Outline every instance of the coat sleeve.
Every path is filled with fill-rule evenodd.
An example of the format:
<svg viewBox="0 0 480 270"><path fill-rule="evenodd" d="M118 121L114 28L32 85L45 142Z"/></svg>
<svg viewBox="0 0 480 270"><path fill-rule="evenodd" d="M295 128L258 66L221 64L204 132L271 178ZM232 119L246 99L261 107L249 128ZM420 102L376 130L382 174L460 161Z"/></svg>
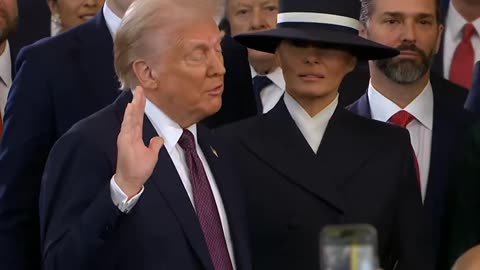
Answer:
<svg viewBox="0 0 480 270"><path fill-rule="evenodd" d="M57 142L50 153L43 178L40 199L40 213L43 255L43 266L45 270L64 269L76 270L93 269L99 263L106 242L123 215L112 202L109 185L112 176L115 170L114 166L116 158L108 155L104 145L95 142L94 138L87 139L78 132L73 131L68 133Z"/></svg>
<svg viewBox="0 0 480 270"><path fill-rule="evenodd" d="M0 269L10 269L23 270L39 268L40 260L38 225L38 199L41 177L48 153L55 140L55 131L53 127L53 107L47 82L48 77L42 64L42 58L34 53L22 51L17 62L18 72L10 90L4 117L4 129L0 147L0 252L2 258L0 262Z"/></svg>

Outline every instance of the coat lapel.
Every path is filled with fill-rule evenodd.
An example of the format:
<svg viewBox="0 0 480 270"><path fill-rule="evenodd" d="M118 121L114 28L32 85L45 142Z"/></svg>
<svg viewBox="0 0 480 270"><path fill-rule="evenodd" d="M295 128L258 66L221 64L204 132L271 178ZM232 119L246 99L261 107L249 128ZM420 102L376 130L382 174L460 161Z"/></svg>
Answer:
<svg viewBox="0 0 480 270"><path fill-rule="evenodd" d="M451 159L449 158L453 153L457 140L456 135L459 131L461 124L458 120L463 118L459 113L441 93L441 86L434 85L436 81L432 80L432 87L434 95L434 101L433 124L432 133L431 156L427 189L424 204L430 212L435 214L435 209L441 206L444 199L442 195L446 193L448 172L451 167Z"/></svg>
<svg viewBox="0 0 480 270"><path fill-rule="evenodd" d="M150 179L146 185L152 182L161 195L165 200L176 217L184 232L187 239L195 253L197 254L204 268L210 270L214 270L202 230L195 211L174 165L167 151L162 147L159 153L158 161ZM132 98L131 91L126 91L115 101L119 118L121 123L123 117L124 111L128 102L131 102ZM158 134L146 115L144 116L143 139L145 146L149 144L150 140Z"/></svg>
<svg viewBox="0 0 480 270"><path fill-rule="evenodd" d="M119 84L116 77L113 65L114 61L113 56L113 41L102 12L98 12L96 16L82 27L81 31L78 31L77 38L78 47L73 53L73 57L79 65L80 70L86 81L86 91L91 91L92 95L91 102L99 102L100 105L108 104L119 95Z"/></svg>
<svg viewBox="0 0 480 270"><path fill-rule="evenodd" d="M378 139L373 137L361 125L361 121L355 116L339 106L330 120L316 156L311 149L286 108L282 99L271 112L263 117L253 129L247 132L242 141L244 145L266 163L283 175L290 181L296 183L307 191L312 193L338 211L343 213L345 209L345 200L337 189L350 179L361 166L376 150L366 146L380 144L369 144L367 140Z"/></svg>
<svg viewBox="0 0 480 270"><path fill-rule="evenodd" d="M198 142L207 161L221 195L225 211L227 215L230 234L234 248L235 257L238 270L245 269L249 269L250 265L248 252L248 244L246 240L248 236L245 230L247 225L244 214L244 205L241 204L243 200L239 193L240 187L239 182L236 182L236 176L232 174L231 169L233 165L227 155L228 153L221 152L221 148L217 147L217 141L209 130L200 125L197 125Z"/></svg>

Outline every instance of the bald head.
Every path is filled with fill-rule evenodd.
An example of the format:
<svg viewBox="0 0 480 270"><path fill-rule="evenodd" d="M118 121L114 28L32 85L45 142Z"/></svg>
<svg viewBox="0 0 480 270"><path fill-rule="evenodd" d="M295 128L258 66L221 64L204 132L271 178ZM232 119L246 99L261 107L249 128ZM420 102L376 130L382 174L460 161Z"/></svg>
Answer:
<svg viewBox="0 0 480 270"><path fill-rule="evenodd" d="M452 268L452 270L476 270L480 269L480 245L477 245L466 252L460 257L458 258L456 262Z"/></svg>

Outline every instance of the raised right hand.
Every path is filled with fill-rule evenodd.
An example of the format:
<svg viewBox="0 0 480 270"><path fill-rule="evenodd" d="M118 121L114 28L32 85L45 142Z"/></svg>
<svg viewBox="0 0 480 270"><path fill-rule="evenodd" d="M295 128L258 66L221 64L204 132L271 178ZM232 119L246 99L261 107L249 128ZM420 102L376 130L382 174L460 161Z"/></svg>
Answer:
<svg viewBox="0 0 480 270"><path fill-rule="evenodd" d="M145 146L143 139L143 125L146 100L142 87L137 85L132 102L127 105L124 116L120 132L117 139L117 146L118 150L117 163L115 178L116 183L129 198L135 196L141 189L144 184L151 175L158 159L158 155L159 151L163 145L163 139L158 136L152 138L148 147Z"/></svg>

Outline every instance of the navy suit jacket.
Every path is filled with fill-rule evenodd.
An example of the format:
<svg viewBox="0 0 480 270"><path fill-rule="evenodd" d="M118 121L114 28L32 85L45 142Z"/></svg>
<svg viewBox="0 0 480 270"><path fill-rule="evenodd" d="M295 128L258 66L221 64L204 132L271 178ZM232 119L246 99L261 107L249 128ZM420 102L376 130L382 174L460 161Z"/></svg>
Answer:
<svg viewBox="0 0 480 270"><path fill-rule="evenodd" d="M475 64L474 71L474 75L472 87L468 94L467 100L466 100L465 104L465 108L472 112L473 113L478 116L480 116L480 61Z"/></svg>
<svg viewBox="0 0 480 270"><path fill-rule="evenodd" d="M431 81L433 92L434 102L431 159L426 196L424 202L424 206L431 219L433 226L433 236L437 251L438 252L444 240L445 231L445 218L447 207L447 194L449 187L448 179L459 156L459 151L467 131L474 121L474 116L469 112L463 108L467 93L466 90L436 75L432 75ZM347 108L351 111L367 118L371 118L370 105L366 94Z"/></svg>
<svg viewBox="0 0 480 270"><path fill-rule="evenodd" d="M50 12L46 1L17 0L18 6L18 23L17 30L9 40L12 58L14 61L19 52L23 47L33 43L38 40L50 36L51 30L51 25Z"/></svg>
<svg viewBox="0 0 480 270"><path fill-rule="evenodd" d="M282 99L269 113L245 120L220 129L220 133L231 141L230 147L237 164L241 167L242 184L246 190L248 219L252 249L252 260L255 269L292 269L313 270L319 269L319 235L324 225L335 224L367 223L373 225L378 231L380 265L383 269L392 270L397 265L398 269L431 269L431 240L425 226L419 191L416 187L415 171L409 136L406 131L394 126L360 117L338 106L329 122L317 153L313 152L289 113Z"/></svg>
<svg viewBox="0 0 480 270"><path fill-rule="evenodd" d="M16 62L17 76L10 91L4 118L4 131L0 146L0 253L3 257L0 261L0 269L19 270L39 268L38 197L42 173L48 154L56 140L78 121L98 111L114 101L120 92L113 65L113 42L102 13L100 12L92 20L55 37L42 40L23 49ZM246 60L246 48L230 49L233 45L222 45L228 70L224 94L229 96L219 117L211 116L211 126L243 118L256 114L256 109L253 104L250 111L241 101L252 92L249 66L235 61L235 57Z"/></svg>
<svg viewBox="0 0 480 270"><path fill-rule="evenodd" d="M4 118L4 131L0 146L0 187L2 191L0 195L0 254L3 254L0 263L0 269L22 270L27 269L39 269L40 259L39 246L38 197L41 177L48 153L57 139L79 120L99 110L113 101L119 93L113 68L112 40L102 15L99 16L89 22L58 36L42 40L25 48L20 52L16 66L17 74L10 91Z"/></svg>
<svg viewBox="0 0 480 270"><path fill-rule="evenodd" d="M45 270L64 269L74 270L143 269L180 269L184 270L197 269L214 270L197 216L168 152L163 147L160 151L158 162L151 176L145 185L145 189L138 202L128 214L122 214L112 202L110 188L110 181L116 170L117 148L117 140L126 106L132 99L131 91L124 93L111 105L75 125L72 129L59 139L52 150L45 169L40 200L41 229L43 248L43 265ZM198 124L198 140L214 176L223 201L229 224L237 267L240 270L251 270L246 229L246 218L237 176L232 167L228 152L224 151L221 142L207 129ZM144 117L143 139L146 144L157 134L147 117Z"/></svg>

